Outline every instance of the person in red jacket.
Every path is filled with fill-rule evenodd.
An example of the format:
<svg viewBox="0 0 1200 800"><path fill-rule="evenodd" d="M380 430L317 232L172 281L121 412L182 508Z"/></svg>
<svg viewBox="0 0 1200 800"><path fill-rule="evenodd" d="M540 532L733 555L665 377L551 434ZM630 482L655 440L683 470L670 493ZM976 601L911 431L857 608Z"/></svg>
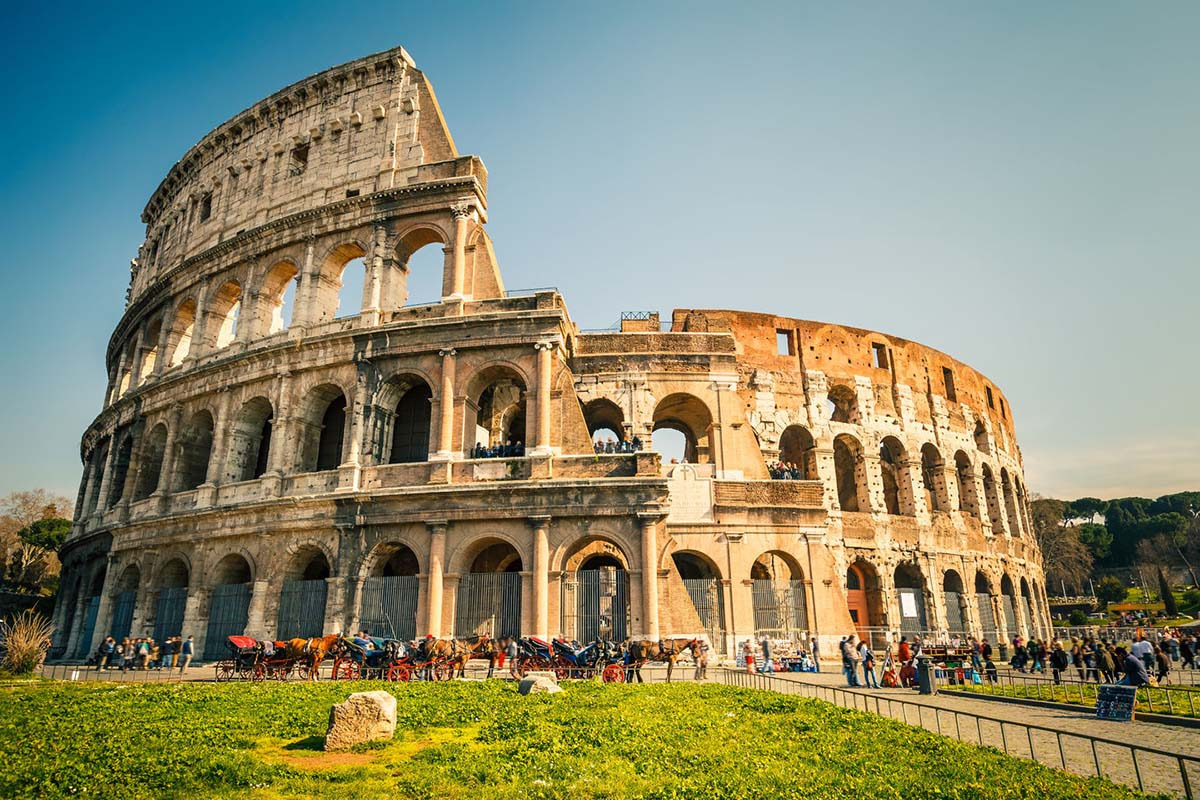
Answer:
<svg viewBox="0 0 1200 800"><path fill-rule="evenodd" d="M911 660L911 651L910 646L906 637L902 637L898 647L898 657L902 666Z"/></svg>

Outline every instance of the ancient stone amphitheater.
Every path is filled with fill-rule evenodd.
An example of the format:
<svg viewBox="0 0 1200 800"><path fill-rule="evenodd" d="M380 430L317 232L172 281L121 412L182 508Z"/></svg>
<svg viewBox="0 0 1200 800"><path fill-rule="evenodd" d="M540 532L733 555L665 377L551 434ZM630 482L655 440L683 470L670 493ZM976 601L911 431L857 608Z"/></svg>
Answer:
<svg viewBox="0 0 1200 800"><path fill-rule="evenodd" d="M1048 630L1047 604L1010 408L1001 390L972 368L928 347L881 333L763 313L686 309L661 324L657 313L623 313L619 331L581 332L556 290L506 291L488 233L487 172L479 157L458 154L427 77L399 47L324 71L260 101L210 132L171 169L142 211L147 235L133 264L126 309L108 344L105 405L82 438L83 475L72 533L65 548L54 657L88 656L104 635L195 635L200 655L215 656L229 633L278 638L362 629L385 635L661 636L706 633L721 653L753 635L819 640L827 657L846 633L984 634L994 639ZM444 253L441 302L407 305L410 257L425 246ZM350 268L361 271L361 303L339 308L340 289ZM673 460L654 452L668 436L682 442ZM789 464L788 480L771 480L777 462ZM594 437L615 451L597 454Z"/></svg>

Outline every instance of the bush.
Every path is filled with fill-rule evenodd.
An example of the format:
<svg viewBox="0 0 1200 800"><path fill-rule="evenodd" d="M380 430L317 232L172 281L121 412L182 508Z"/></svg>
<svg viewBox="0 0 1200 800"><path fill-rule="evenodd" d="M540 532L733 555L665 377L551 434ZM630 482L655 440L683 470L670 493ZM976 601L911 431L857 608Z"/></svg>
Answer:
<svg viewBox="0 0 1200 800"><path fill-rule="evenodd" d="M1123 583L1117 578L1113 576L1106 576L1096 583L1095 588L1095 593L1098 599L1104 604L1121 602L1125 600L1127 595L1127 589Z"/></svg>
<svg viewBox="0 0 1200 800"><path fill-rule="evenodd" d="M1181 599L1181 607L1191 611L1200 610L1200 589L1189 589L1183 592Z"/></svg>
<svg viewBox="0 0 1200 800"><path fill-rule="evenodd" d="M0 621L0 649L3 653L0 668L11 675L28 675L35 671L44 661L49 648L53 627L49 620L35 613L31 610L27 610L8 620Z"/></svg>
<svg viewBox="0 0 1200 800"><path fill-rule="evenodd" d="M1068 619L1071 626L1077 627L1085 625L1088 623L1088 618L1087 613L1080 609L1075 609L1070 612Z"/></svg>

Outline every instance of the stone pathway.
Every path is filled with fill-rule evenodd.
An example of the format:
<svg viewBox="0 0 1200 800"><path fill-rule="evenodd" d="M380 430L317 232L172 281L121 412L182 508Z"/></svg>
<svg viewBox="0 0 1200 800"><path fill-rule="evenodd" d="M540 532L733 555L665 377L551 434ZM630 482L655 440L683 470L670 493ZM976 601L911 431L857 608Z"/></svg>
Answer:
<svg viewBox="0 0 1200 800"><path fill-rule="evenodd" d="M1088 713L1044 708L942 694L924 695L905 689L847 689L840 673L781 673L774 676L790 683L799 683L798 692L908 723L969 743L992 746L1019 757L1031 758L1047 765L1090 777L1098 772L1118 783L1138 787L1139 773L1144 790L1183 797L1188 796L1177 755L1196 759L1183 762L1193 797L1200 794L1200 737L1196 729L1148 722L1123 722L1098 720ZM1130 749L1119 742L1165 752L1166 756L1140 750L1135 761ZM1095 742L1085 737L1100 737L1117 743Z"/></svg>

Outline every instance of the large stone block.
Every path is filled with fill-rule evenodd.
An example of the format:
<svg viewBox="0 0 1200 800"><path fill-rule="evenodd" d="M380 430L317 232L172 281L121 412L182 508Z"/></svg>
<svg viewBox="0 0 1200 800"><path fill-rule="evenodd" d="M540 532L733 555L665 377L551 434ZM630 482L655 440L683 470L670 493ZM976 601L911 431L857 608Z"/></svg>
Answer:
<svg viewBox="0 0 1200 800"><path fill-rule="evenodd" d="M358 744L379 739L390 739L394 734L396 719L396 698L385 691L353 693L346 701L334 705L331 709L325 744L325 751L348 749Z"/></svg>

